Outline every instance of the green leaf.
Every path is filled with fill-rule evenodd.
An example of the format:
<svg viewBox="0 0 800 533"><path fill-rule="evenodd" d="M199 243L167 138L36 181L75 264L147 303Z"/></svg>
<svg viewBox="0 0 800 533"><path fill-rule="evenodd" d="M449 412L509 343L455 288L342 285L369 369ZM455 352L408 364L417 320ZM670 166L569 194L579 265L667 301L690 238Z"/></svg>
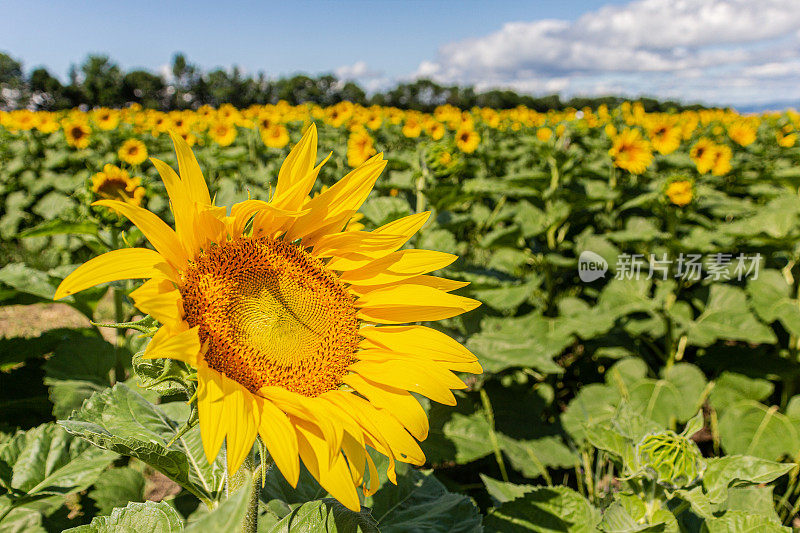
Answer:
<svg viewBox="0 0 800 533"><path fill-rule="evenodd" d="M750 456L731 455L723 457L706 459L706 470L703 475L702 483L710 500L714 503L722 503L727 497L729 486L738 486L752 484L766 484L780 477L790 471L796 465L789 463L780 463Z"/></svg>
<svg viewBox="0 0 800 533"><path fill-rule="evenodd" d="M190 411L181 401L174 409L169 403L165 406L155 406L123 384L118 383L114 387L95 394L85 402L81 410L74 413L68 420L59 422L69 432L88 440L97 446L139 459L155 468L202 500L216 500L224 483L224 468L220 457L213 465L209 465L203 452L199 426L194 427L167 448L167 443L175 436L182 423L169 416L164 410L169 407L187 419Z"/></svg>
<svg viewBox="0 0 800 533"><path fill-rule="evenodd" d="M96 235L98 232L98 225L92 222L68 222L58 219L50 220L31 228L21 231L18 236L21 238L50 236L54 235L67 234L72 235L79 234Z"/></svg>
<svg viewBox="0 0 800 533"><path fill-rule="evenodd" d="M790 298L791 288L779 271L772 269L763 269L759 274L757 278L748 280L746 289L754 310L764 322L771 323L777 320L781 322L788 332L796 336L800 336L800 305L797 300Z"/></svg>
<svg viewBox="0 0 800 533"><path fill-rule="evenodd" d="M585 426L597 425L612 419L616 412L616 407L620 400L620 396L616 389L605 385L594 383L581 388L573 399L568 405L566 410L561 416L561 421L568 434L578 443L582 443L586 439Z"/></svg>
<svg viewBox="0 0 800 533"><path fill-rule="evenodd" d="M486 437L490 430L489 424L482 411L464 414L435 406L432 410L429 436L422 444L423 450L429 462L433 464L454 460L458 464L466 464L492 453L493 449L490 440ZM443 416L448 417L440 421Z"/></svg>
<svg viewBox="0 0 800 533"><path fill-rule="evenodd" d="M643 379L634 385L629 394L629 402L633 410L641 415L654 421L663 427L671 427L671 421L677 417L675 406L679 405L685 401L680 392L671 382L664 380ZM693 414L695 405L692 405Z"/></svg>
<svg viewBox="0 0 800 533"><path fill-rule="evenodd" d="M602 520L598 525L598 529L606 533L630 533L664 531L663 524L653 525L637 522L620 502L613 502L603 513Z"/></svg>
<svg viewBox="0 0 800 533"><path fill-rule="evenodd" d="M600 519L600 513L582 496L565 486L548 487L538 487L518 498L504 503L489 511L484 520L484 527L487 532L515 533L520 532L547 532L558 531L574 533L595 531Z"/></svg>
<svg viewBox="0 0 800 533"><path fill-rule="evenodd" d="M75 330L65 342L61 342L55 349L52 357L48 359L44 366L45 375L44 384L50 387L49 396L54 406L53 413L56 418L66 418L95 392L102 390L109 386L110 372L116 361L116 348L108 342L95 330Z"/></svg>
<svg viewBox="0 0 800 533"><path fill-rule="evenodd" d="M515 499L536 488L532 485L520 485L507 482L503 482L489 477L481 473L480 477L486 487L488 493L496 503L504 503Z"/></svg>
<svg viewBox="0 0 800 533"><path fill-rule="evenodd" d="M533 478L541 476L544 469L549 467L558 468L572 468L578 460L578 456L563 443L560 437L550 436L529 440L517 440L502 434L497 434L498 439L501 449L507 456L513 467L527 477Z"/></svg>
<svg viewBox="0 0 800 533"><path fill-rule="evenodd" d="M116 454L95 447L84 441L73 437L55 424L50 423L39 426L25 432L19 432L0 446L0 485L24 502L47 495L64 495L83 490L92 484L100 474L115 458Z"/></svg>
<svg viewBox="0 0 800 533"><path fill-rule="evenodd" d="M777 407L770 408L752 400L742 400L729 407L719 419L719 431L721 443L727 453L734 454L750 455L764 459L777 460L785 456L793 456L797 453L798 445L798 438L796 430L788 418L777 411Z"/></svg>
<svg viewBox="0 0 800 533"><path fill-rule="evenodd" d="M371 513L377 522L377 526L382 533L403 533L411 531L423 531L433 533L476 533L480 532L481 516L478 509L472 501L464 495L450 492L436 478L431 471L421 471L413 469L404 464L398 464L397 487L385 480L386 459L378 454L372 454L382 478L382 486L373 496L365 498L364 504L372 509Z"/></svg>
<svg viewBox="0 0 800 533"><path fill-rule="evenodd" d="M367 510L356 513L347 509L337 501L333 499L325 499L319 501L307 502L293 510L270 529L268 533L285 533L305 531L310 532L341 533L378 533L374 520Z"/></svg>
<svg viewBox="0 0 800 533"><path fill-rule="evenodd" d="M715 381L714 387L709 396L709 400L712 406L719 411L723 411L729 406L742 400L747 400L762 401L771 395L774 389L774 385L770 382L766 380L757 378L750 378L743 375L730 372L723 372Z"/></svg>
<svg viewBox="0 0 800 533"><path fill-rule="evenodd" d="M725 284L712 284L710 290L709 299L702 313L694 321L683 324L688 336L688 344L705 347L709 346L718 340L738 340L753 343L776 343L776 337L772 330L759 321L749 310L744 290Z"/></svg>
<svg viewBox="0 0 800 533"><path fill-rule="evenodd" d="M674 385L682 400L672 408L674 408L676 417L679 422L685 422L695 415L700 407L700 400L707 384L705 376L701 370L696 366L688 363L677 363L668 370L663 373L663 378L668 382Z"/></svg>
<svg viewBox="0 0 800 533"><path fill-rule="evenodd" d="M185 530L186 533L204 533L236 531L240 530L244 518L248 510L248 506L253 489L253 481L251 480L241 486L234 494L230 496L216 509L203 515L198 519L190 523Z"/></svg>
<svg viewBox="0 0 800 533"><path fill-rule="evenodd" d="M496 372L513 367L530 367L549 374L562 373L563 369L553 362L553 358L561 354L575 340L570 332L559 326L559 321L533 313L523 317L502 319L488 318L483 320L481 332L470 337L466 347L478 356L485 372Z"/></svg>
<svg viewBox="0 0 800 533"><path fill-rule="evenodd" d="M183 531L183 521L179 513L172 507L164 502L156 502L148 501L144 503L131 502L126 507L114 509L110 516L94 517L90 524L65 530L70 533L139 533L144 531L156 533L169 533Z"/></svg>
<svg viewBox="0 0 800 533"><path fill-rule="evenodd" d="M722 517L707 519L704 523L702 533L772 533L791 532L792 529L773 522L767 518L760 515L752 514L741 511L727 511Z"/></svg>
<svg viewBox="0 0 800 533"><path fill-rule="evenodd" d="M144 502L145 480L141 472L129 467L114 468L104 471L98 478L88 496L94 500L101 516L109 514L117 507L123 507L130 502Z"/></svg>

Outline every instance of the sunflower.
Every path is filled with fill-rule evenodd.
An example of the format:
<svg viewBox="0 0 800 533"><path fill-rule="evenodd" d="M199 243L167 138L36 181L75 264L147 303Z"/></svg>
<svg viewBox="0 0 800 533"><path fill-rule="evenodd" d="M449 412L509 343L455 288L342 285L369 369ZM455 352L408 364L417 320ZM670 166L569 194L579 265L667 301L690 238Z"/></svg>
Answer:
<svg viewBox="0 0 800 533"><path fill-rule="evenodd" d="M551 139L553 133L551 129L546 127L541 128L537 129L536 134L538 141L545 142Z"/></svg>
<svg viewBox="0 0 800 533"><path fill-rule="evenodd" d="M274 148L282 148L288 144L289 140L289 135L285 126L281 124L275 124L265 130L261 130L261 136L262 140L267 147Z"/></svg>
<svg viewBox="0 0 800 533"><path fill-rule="evenodd" d="M109 131L117 128L119 121L119 116L117 111L111 109L103 108L94 113L93 119L98 128L105 131Z"/></svg>
<svg viewBox="0 0 800 533"><path fill-rule="evenodd" d="M463 128L455 133L455 141L458 148L465 153L471 153L475 151L480 143L480 137L477 132L469 128Z"/></svg>
<svg viewBox="0 0 800 533"><path fill-rule="evenodd" d="M89 146L91 130L85 122L77 121L63 123L63 128L65 135L67 144L75 148L83 149Z"/></svg>
<svg viewBox="0 0 800 533"><path fill-rule="evenodd" d="M237 129L232 123L224 121L218 121L209 128L209 134L216 143L223 147L231 145L237 136Z"/></svg>
<svg viewBox="0 0 800 533"><path fill-rule="evenodd" d="M653 160L653 155L649 143L643 139L639 130L633 129L625 129L613 138L613 144L608 153L614 158L614 165L633 174L642 174Z"/></svg>
<svg viewBox="0 0 800 533"><path fill-rule="evenodd" d="M373 140L369 134L363 129L349 134L347 151L348 165L352 167L357 167L376 153L376 151L373 145Z"/></svg>
<svg viewBox="0 0 800 533"><path fill-rule="evenodd" d="M668 184L665 190L665 194L671 203L680 207L686 206L692 201L693 195L693 183L688 180L677 180Z"/></svg>
<svg viewBox="0 0 800 533"><path fill-rule="evenodd" d="M92 191L99 197L103 199L121 201L135 206L139 206L146 190L140 186L141 180L139 177L131 178L127 172L114 165L106 164L102 172L98 172L92 176Z"/></svg>
<svg viewBox="0 0 800 533"><path fill-rule="evenodd" d="M776 139L778 145L782 147L791 147L795 145L798 136L797 133L779 131L775 133Z"/></svg>
<svg viewBox="0 0 800 533"><path fill-rule="evenodd" d="M150 211L111 199L95 202L127 216L145 235L156 250L139 248L114 250L84 263L62 282L54 295L57 299L101 283L130 278L150 278L130 295L138 309L163 323L146 348L144 358L174 358L198 369L197 402L203 446L209 462L214 460L225 441L228 472L237 472L259 434L279 470L294 487L298 481L300 459L326 490L353 511L361 508L356 486L371 494L377 489L377 472L366 445L389 457L388 478L396 483L395 460L421 466L425 459L416 441L428 436L427 415L410 391L444 404L456 404L451 390L467 387L453 372L481 373L476 357L445 334L427 327L403 323L444 319L475 309L479 302L449 292L466 284L426 274L449 265L457 256L435 251L400 249L427 221L429 212L407 216L371 231L341 231L366 199L386 162L379 153L321 194L307 197L325 160L316 167L317 131L312 124L281 167L272 201L246 200L227 209L213 204L196 158L180 136L173 135L180 175L160 160L152 160L164 181L176 223L175 231Z"/></svg>
<svg viewBox="0 0 800 533"><path fill-rule="evenodd" d="M756 127L751 123L742 119L741 121L737 121L728 126L727 133L731 140L742 146L747 146L753 143L756 139Z"/></svg>
<svg viewBox="0 0 800 533"><path fill-rule="evenodd" d="M655 150L664 155L672 153L679 148L682 136L682 132L680 128L676 127L674 120L665 117L657 120L652 124L648 131L649 138L652 145Z"/></svg>
<svg viewBox="0 0 800 533"><path fill-rule="evenodd" d="M133 166L139 165L147 159L148 155L147 149L144 143L137 139L128 139L123 144L118 151L118 155L121 160Z"/></svg>
<svg viewBox="0 0 800 533"><path fill-rule="evenodd" d="M708 138L700 138L692 147L690 151L690 157L695 164L698 172L702 174L709 172L714 165L716 157L716 144Z"/></svg>
<svg viewBox="0 0 800 533"><path fill-rule="evenodd" d="M711 169L711 173L716 176L722 176L728 173L731 169L732 149L726 145L716 145L713 151L713 163Z"/></svg>
<svg viewBox="0 0 800 533"><path fill-rule="evenodd" d="M39 121L37 125L36 124L36 129L43 133L47 134L52 133L59 130L60 126L58 122L54 113L50 112L39 112Z"/></svg>

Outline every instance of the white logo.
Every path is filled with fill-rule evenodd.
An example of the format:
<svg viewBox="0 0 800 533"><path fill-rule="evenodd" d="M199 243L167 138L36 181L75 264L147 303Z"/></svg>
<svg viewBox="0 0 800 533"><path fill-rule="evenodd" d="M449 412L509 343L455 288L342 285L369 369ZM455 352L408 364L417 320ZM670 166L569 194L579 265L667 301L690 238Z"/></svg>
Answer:
<svg viewBox="0 0 800 533"><path fill-rule="evenodd" d="M578 271L581 281L588 283L604 277L608 269L608 264L606 260L598 254L594 252L586 250L581 253L579 257Z"/></svg>

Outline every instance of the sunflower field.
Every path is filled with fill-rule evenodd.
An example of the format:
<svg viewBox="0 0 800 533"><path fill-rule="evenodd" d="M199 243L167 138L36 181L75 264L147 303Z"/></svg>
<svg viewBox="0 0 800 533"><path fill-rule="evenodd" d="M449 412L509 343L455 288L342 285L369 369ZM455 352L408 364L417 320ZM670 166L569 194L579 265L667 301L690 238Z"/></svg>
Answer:
<svg viewBox="0 0 800 533"><path fill-rule="evenodd" d="M293 105L276 105L163 112L139 108L0 113L0 532L188 531L488 532L787 531L800 526L800 116L793 112L743 116L725 109L648 114L640 104L546 112L441 106L430 114L387 107Z"/></svg>

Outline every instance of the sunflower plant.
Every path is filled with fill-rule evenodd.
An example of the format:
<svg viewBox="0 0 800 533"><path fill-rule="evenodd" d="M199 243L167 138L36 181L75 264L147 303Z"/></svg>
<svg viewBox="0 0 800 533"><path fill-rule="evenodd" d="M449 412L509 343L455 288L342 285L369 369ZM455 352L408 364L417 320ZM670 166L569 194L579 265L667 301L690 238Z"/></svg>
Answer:
<svg viewBox="0 0 800 533"><path fill-rule="evenodd" d="M457 256L443 252L402 248L430 217L428 211L407 216L368 232L346 230L386 164L381 154L374 155L321 194L308 196L326 159L317 164L317 132L313 123L282 164L271 201L246 200L228 208L214 204L193 152L181 136L172 133L180 172L153 158L169 195L175 229L132 201L102 198L93 205L109 208L132 221L154 247L114 249L81 265L57 287L56 300L105 282L145 277L145 283L130 293L134 306L148 318L132 326L150 337L139 361L168 359L181 366L159 369L187 392L191 412L182 429L174 428L173 444L196 423L207 467L213 470L223 456L221 482L229 493L242 469L259 484L273 463L290 486L297 489L303 467L323 488L350 511L360 512L363 501L377 492L382 476L397 484L397 462L420 466L426 459L417 442L428 437L428 417L413 392L439 403L455 405L452 390L468 386L454 372L479 374L483 371L475 356L448 335L413 322L447 319L477 308L478 301L451 293L466 284L428 274L452 263ZM125 453L119 443L125 434L112 428L91 429L92 414L112 408L124 397L127 404L145 401L120 384L107 395L94 397L64 424L67 430L103 448ZM254 530L258 506L258 490L252 489L245 527ZM203 490L193 487L195 495L210 503L221 489L204 483ZM379 473L371 450L383 455L384 472ZM257 466L253 456L255 444L261 461ZM128 454L141 458L139 449L129 449Z"/></svg>

